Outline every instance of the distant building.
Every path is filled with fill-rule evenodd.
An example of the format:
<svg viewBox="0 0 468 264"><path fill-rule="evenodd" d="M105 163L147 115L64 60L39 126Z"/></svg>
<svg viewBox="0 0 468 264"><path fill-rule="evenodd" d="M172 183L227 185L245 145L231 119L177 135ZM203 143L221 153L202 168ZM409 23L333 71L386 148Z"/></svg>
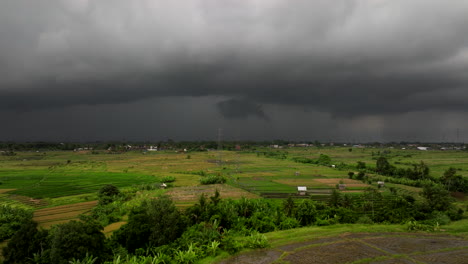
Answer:
<svg viewBox="0 0 468 264"><path fill-rule="evenodd" d="M149 151L158 151L158 150L157 146L151 146L146 150Z"/></svg>
<svg viewBox="0 0 468 264"><path fill-rule="evenodd" d="M427 151L428 149L428 147L417 147L417 149L423 151Z"/></svg>
<svg viewBox="0 0 468 264"><path fill-rule="evenodd" d="M306 195L307 193L307 187L305 186L298 186L297 188L299 196L300 195Z"/></svg>

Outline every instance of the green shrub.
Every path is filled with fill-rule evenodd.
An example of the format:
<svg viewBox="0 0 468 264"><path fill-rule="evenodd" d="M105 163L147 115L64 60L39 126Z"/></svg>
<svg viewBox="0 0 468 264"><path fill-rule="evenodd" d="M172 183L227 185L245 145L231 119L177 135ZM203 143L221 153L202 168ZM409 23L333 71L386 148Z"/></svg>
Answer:
<svg viewBox="0 0 468 264"><path fill-rule="evenodd" d="M249 236L246 239L245 247L255 249L260 248L264 248L269 247L269 243L268 240L265 235L264 235L257 232L253 233Z"/></svg>
<svg viewBox="0 0 468 264"><path fill-rule="evenodd" d="M278 226L280 230L284 230L296 228L300 226L300 225L299 221L294 218L289 217L285 217L280 223L279 226Z"/></svg>
<svg viewBox="0 0 468 264"><path fill-rule="evenodd" d="M239 237L232 235L228 232L228 233L227 235L226 233L221 242L221 246L223 249L224 250L231 254L237 253L238 252L244 248L244 245Z"/></svg>
<svg viewBox="0 0 468 264"><path fill-rule="evenodd" d="M372 224L374 223L370 217L366 215L359 217L357 221L355 222L358 224Z"/></svg>
<svg viewBox="0 0 468 264"><path fill-rule="evenodd" d="M210 176L206 176L200 179L200 183L204 185L215 184L222 184L226 182L226 178L224 176L218 175L208 175Z"/></svg>
<svg viewBox="0 0 468 264"><path fill-rule="evenodd" d="M330 225L330 221L326 219L317 219L316 224L318 226L326 226Z"/></svg>
<svg viewBox="0 0 468 264"><path fill-rule="evenodd" d="M173 176L166 176L162 178L161 181L165 183L172 182L173 182L177 179Z"/></svg>
<svg viewBox="0 0 468 264"><path fill-rule="evenodd" d="M445 212L434 211L431 215L429 219L423 222L429 224L434 225L437 223L440 225L446 225L450 223L450 219Z"/></svg>
<svg viewBox="0 0 468 264"><path fill-rule="evenodd" d="M435 231L439 231L439 223L431 224L426 224L415 221L409 221L407 224L407 230L410 231L425 231L430 232Z"/></svg>

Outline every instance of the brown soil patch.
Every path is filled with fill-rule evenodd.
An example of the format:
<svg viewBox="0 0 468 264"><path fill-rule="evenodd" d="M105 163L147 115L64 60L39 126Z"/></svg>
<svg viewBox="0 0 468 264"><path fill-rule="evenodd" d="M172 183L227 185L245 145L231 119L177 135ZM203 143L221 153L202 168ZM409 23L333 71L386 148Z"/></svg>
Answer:
<svg viewBox="0 0 468 264"><path fill-rule="evenodd" d="M114 231L119 229L122 226L128 222L122 221L119 222L113 223L105 227L104 228L103 232L106 236L110 236Z"/></svg>
<svg viewBox="0 0 468 264"><path fill-rule="evenodd" d="M36 208L38 207L42 207L47 205L47 202L44 200L40 199L36 199L26 196L19 195L13 194L14 195L9 195L8 198Z"/></svg>
<svg viewBox="0 0 468 264"><path fill-rule="evenodd" d="M340 242L322 245L299 251L286 257L284 260L289 261L292 263L304 264L313 263L346 263L358 260L364 258L370 258L388 255L384 253L357 241L350 241L348 242Z"/></svg>
<svg viewBox="0 0 468 264"><path fill-rule="evenodd" d="M257 251L256 251L240 255L233 256L233 257L223 261L219 262L219 264L249 264L253 263L258 264L266 264L274 262L277 259L281 256L281 252L272 250L259 250Z"/></svg>
<svg viewBox="0 0 468 264"><path fill-rule="evenodd" d="M467 263L468 261L468 249L463 249L456 251L442 252L417 256L412 257L419 261L425 262L425 263L456 264L460 264Z"/></svg>
<svg viewBox="0 0 468 264"><path fill-rule="evenodd" d="M90 202L85 202L67 205L58 206L36 210L34 213L34 217L37 217L47 215L58 214L66 212L75 211L77 210L88 209L88 210L97 205L97 201L88 201Z"/></svg>
<svg viewBox="0 0 468 264"><path fill-rule="evenodd" d="M339 184L341 180L343 183L349 185L347 184L359 185L368 186L367 184L363 184L361 181L350 179L331 178L330 178L326 178L328 179L314 179L314 181L315 181L326 184Z"/></svg>
<svg viewBox="0 0 468 264"><path fill-rule="evenodd" d="M33 220L37 222L41 226L51 226L52 224L61 223L77 219L80 214L84 214L89 212L93 207L97 205L97 201L86 202L73 204L69 205L65 205L37 210L34 213Z"/></svg>
<svg viewBox="0 0 468 264"><path fill-rule="evenodd" d="M310 187L315 186L328 186L328 184L324 184L319 182L314 179L279 179L277 180L272 180L275 182L287 185L294 186L306 186Z"/></svg>
<svg viewBox="0 0 468 264"><path fill-rule="evenodd" d="M17 190L15 189L0 189L0 194L2 194L12 191Z"/></svg>
<svg viewBox="0 0 468 264"><path fill-rule="evenodd" d="M392 259L380 261L371 262L374 264L415 264L417 263L410 260L402 258L395 258L397 259Z"/></svg>
<svg viewBox="0 0 468 264"><path fill-rule="evenodd" d="M460 239L455 239L452 237L447 238L435 237L425 237L421 238L417 237L379 237L377 238L372 238L364 239L363 241L374 245L384 250L393 254L406 254L418 252L425 252L444 249L445 248L464 247L468 247L468 241Z"/></svg>
<svg viewBox="0 0 468 264"><path fill-rule="evenodd" d="M205 194L208 196L212 196L215 192L216 188L220 193L221 198L229 198L238 199L242 197L249 198L259 198L259 196L238 188L233 187L228 185L220 184L215 184L211 185L194 186L186 187L179 187L173 188L166 193L167 195L171 196L175 203L186 203L195 202L199 200L200 195Z"/></svg>

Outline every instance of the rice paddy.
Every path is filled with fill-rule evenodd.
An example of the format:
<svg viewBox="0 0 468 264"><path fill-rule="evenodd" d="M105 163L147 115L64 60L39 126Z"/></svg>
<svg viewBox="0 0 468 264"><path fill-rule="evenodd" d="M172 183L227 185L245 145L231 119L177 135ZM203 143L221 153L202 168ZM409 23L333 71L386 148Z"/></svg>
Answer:
<svg viewBox="0 0 468 264"><path fill-rule="evenodd" d="M375 184L348 179L348 170L313 164L297 163L292 158L305 158L316 159L322 154L330 156L332 164L342 164L354 165L359 161L365 162L367 166L375 166L376 159L382 151L393 166L411 167L411 164L422 161L429 165L431 175L439 178L448 167L455 167L460 175L468 178L468 153L461 151L426 151L391 149L361 148L336 147L320 148L292 148L281 150L274 150L267 148L251 151L237 151L177 153L172 151L152 152L145 153L134 151L118 154L93 154L89 152L20 152L15 156L0 156L0 203L36 209L35 217L43 226L76 218L79 213L83 213L92 208L98 190L105 184L112 184L122 189L161 182L164 177L171 176L176 179L168 190L140 191L134 199L143 199L165 193L171 196L178 207L185 208L194 204L202 193L210 195L218 188L222 197L236 199L241 197L254 198L260 197L281 198L297 194L297 186L306 186L311 193L322 198L336 188L337 184L343 183L347 188L341 192L360 193L369 187L376 188ZM203 175L223 175L228 180L227 184L202 186L199 182ZM390 183L385 186L395 188L413 195L422 189ZM265 152L276 152L285 154L283 159L268 157ZM138 202L129 202L127 206L132 206ZM222 156L221 163L216 159Z"/></svg>

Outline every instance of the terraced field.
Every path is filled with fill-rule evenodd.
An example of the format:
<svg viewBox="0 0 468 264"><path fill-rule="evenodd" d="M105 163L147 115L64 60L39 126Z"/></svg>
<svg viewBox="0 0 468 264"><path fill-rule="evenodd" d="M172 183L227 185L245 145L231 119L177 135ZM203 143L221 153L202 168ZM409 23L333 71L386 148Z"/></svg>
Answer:
<svg viewBox="0 0 468 264"><path fill-rule="evenodd" d="M267 148L247 152L222 151L222 163L215 162L219 156L219 152L195 152L188 155L171 151L150 153L130 152L119 154L101 154L95 155L88 152L20 152L14 157L0 156L0 203L5 204L14 204L36 209L59 204L74 204L78 202L88 202L96 198L96 193L104 184L113 184L120 188L129 188L141 185L158 183L163 177L172 176L176 179L172 187L167 190L181 209L195 203L201 193L212 194L216 188L220 189L222 197L238 198L242 196L248 197L284 198L298 193L296 186L306 186L316 192L311 194L314 199L325 201L330 193L342 179L347 186L346 192L360 192L372 185L348 179L347 170L312 164L297 163L291 158L298 157L316 159L322 154L329 155L333 164L345 163L354 165L358 161L363 161L369 166L375 166L376 153L385 150L373 148L349 150L343 147L317 148L292 148L279 151L287 153L287 158L279 159L268 157L262 153L277 151ZM413 150L386 149L389 161L396 166L410 167L411 163L423 161L429 165L433 176L440 177L445 169L451 166L457 167L457 174L468 176L468 156L466 152L448 151L429 151L425 152ZM211 175L220 174L228 179L227 185L213 186L200 186L200 173ZM77 212L87 211L77 206L55 220L51 217L47 222L42 218L43 224L58 222L68 218L72 219ZM421 189L407 186L388 183L388 187L393 187L410 195L415 195ZM151 191L141 190L141 197L151 197L166 191ZM463 201L461 207L466 206L467 202ZM388 188L380 191L385 192Z"/></svg>
<svg viewBox="0 0 468 264"><path fill-rule="evenodd" d="M38 222L39 226L47 228L55 224L66 222L72 220L76 220L80 214L88 213L93 207L97 205L97 201L89 201L91 202L78 203L70 205L66 205L36 210L34 213L33 220Z"/></svg>
<svg viewBox="0 0 468 264"><path fill-rule="evenodd" d="M292 263L303 264L316 263L331 264L360 263L393 264L401 263L414 264L444 263L457 264L466 264L468 257L468 240L457 236L440 234L406 233L345 233L337 236L317 238L309 241L284 245L271 249L255 251L235 256L217 264L245 264L256 263L260 264L279 263Z"/></svg>
<svg viewBox="0 0 468 264"><path fill-rule="evenodd" d="M221 198L225 199L229 198L234 199L238 199L242 197L249 198L259 198L259 196L238 188L233 187L228 185L218 184L208 185L185 187L181 187L170 189L166 194L170 196L178 207L182 209L189 207L196 203L202 194L209 196L213 195L216 189L220 192Z"/></svg>

